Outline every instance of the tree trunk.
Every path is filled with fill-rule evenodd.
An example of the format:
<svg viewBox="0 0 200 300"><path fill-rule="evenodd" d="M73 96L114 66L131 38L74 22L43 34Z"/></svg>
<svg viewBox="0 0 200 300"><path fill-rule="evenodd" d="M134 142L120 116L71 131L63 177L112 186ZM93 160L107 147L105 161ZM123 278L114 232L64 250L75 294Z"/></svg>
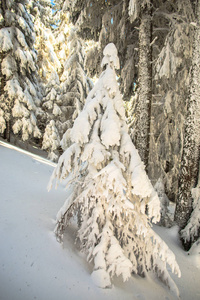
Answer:
<svg viewBox="0 0 200 300"><path fill-rule="evenodd" d="M200 67L200 54L199 50L200 32L200 0L197 0L197 17L195 29L194 36L192 63L190 86L190 97L188 101L187 115L185 123L185 131L183 149L180 172L178 187L178 194L176 203L175 220L181 230L186 226L191 214L193 208L192 201L193 203L191 191L196 185L198 180L200 149L200 85L199 81ZM183 241L184 248L187 249L191 246Z"/></svg>
<svg viewBox="0 0 200 300"><path fill-rule="evenodd" d="M149 152L150 128L151 105L152 97L152 66L151 62L152 58L151 47L151 37L152 33L151 16L151 10L147 8L145 12L144 10L141 15L141 21L139 31L139 63L138 67L139 79L139 96L136 114L136 134L135 145L139 152L141 158L147 168L148 164Z"/></svg>

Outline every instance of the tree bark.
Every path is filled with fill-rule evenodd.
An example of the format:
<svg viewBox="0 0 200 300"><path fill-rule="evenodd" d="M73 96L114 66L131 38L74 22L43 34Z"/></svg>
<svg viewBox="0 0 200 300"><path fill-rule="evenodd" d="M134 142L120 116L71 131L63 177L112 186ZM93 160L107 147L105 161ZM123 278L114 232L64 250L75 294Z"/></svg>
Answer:
<svg viewBox="0 0 200 300"><path fill-rule="evenodd" d="M152 32L151 13L151 9L147 9L141 13L141 19L139 31L139 59L138 70L139 92L139 96L136 114L136 135L135 144L141 158L147 168L148 164L149 152L150 130L151 103L152 101L152 67L151 60L152 62L151 39Z"/></svg>
<svg viewBox="0 0 200 300"><path fill-rule="evenodd" d="M194 37L192 63L190 85L190 97L188 101L187 115L185 123L185 131L183 149L180 172L178 187L178 193L177 197L175 215L175 219L180 229L185 228L190 218L191 213L193 209L192 198L191 190L197 185L199 168L200 148L200 84L199 80L200 68L200 54L199 50L200 32L200 0L197 0L197 16ZM187 244L182 240L184 246L186 250L190 247L190 243Z"/></svg>

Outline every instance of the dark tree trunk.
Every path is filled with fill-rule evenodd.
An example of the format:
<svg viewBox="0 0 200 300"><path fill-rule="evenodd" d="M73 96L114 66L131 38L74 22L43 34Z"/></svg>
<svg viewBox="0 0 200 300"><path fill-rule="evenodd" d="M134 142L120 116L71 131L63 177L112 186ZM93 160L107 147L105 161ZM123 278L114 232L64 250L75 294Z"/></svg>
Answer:
<svg viewBox="0 0 200 300"><path fill-rule="evenodd" d="M147 9L141 13L141 19L139 31L139 64L138 66L139 96L136 114L136 134L135 145L139 152L141 158L147 169L148 163L149 153L150 131L151 101L152 103L152 67L151 60L152 62L151 39L152 33L151 10Z"/></svg>

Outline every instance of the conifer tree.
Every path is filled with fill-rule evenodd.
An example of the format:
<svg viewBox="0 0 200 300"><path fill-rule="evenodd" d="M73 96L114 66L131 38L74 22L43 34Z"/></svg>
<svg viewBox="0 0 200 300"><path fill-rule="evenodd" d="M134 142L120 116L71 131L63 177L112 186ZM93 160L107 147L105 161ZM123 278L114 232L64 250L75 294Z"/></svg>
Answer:
<svg viewBox="0 0 200 300"><path fill-rule="evenodd" d="M68 57L69 51L67 40L70 33L71 27L72 25L69 20L69 15L66 9L65 1L63 0L56 0L55 3L55 7L54 22L56 23L57 27L54 31L55 43L54 47L56 54L59 59L61 66L60 70L59 71L59 77L61 77L62 76L64 64Z"/></svg>
<svg viewBox="0 0 200 300"><path fill-rule="evenodd" d="M41 96L38 83L36 69L36 62L37 56L33 47L34 41L34 32L32 20L28 13L25 5L26 1L21 0L17 1L10 0L12 1L0 0L0 14L1 18L0 31L0 79L1 83L0 100L0 131L3 135L5 131L5 136L9 141L12 130L15 134L19 134L24 141L32 137L40 137L40 132L36 124L37 108L40 104L40 100Z"/></svg>
<svg viewBox="0 0 200 300"><path fill-rule="evenodd" d="M181 158L183 146L184 130L184 120L186 116L187 108L187 99L189 95L189 75L191 67L192 57L192 48L194 28L193 23L195 19L191 1L185 0L179 0L173 3L166 1L153 13L153 40L157 37L156 43L152 45L153 53L153 92L151 112L151 123L150 146L149 164L148 173L152 181L155 182L161 177L165 186L165 190L168 197L171 201L175 202L178 194L178 178L180 171Z"/></svg>
<svg viewBox="0 0 200 300"><path fill-rule="evenodd" d="M61 68L61 65L57 56L54 50L55 44L55 38L52 31L53 21L52 9L52 5L50 0L41 0L32 2L32 7L30 8L30 12L33 16L34 20L34 28L36 36L36 40L34 46L37 51L38 56L37 61L39 72L40 77L43 83L47 83L50 78L51 74L55 72L59 72Z"/></svg>
<svg viewBox="0 0 200 300"><path fill-rule="evenodd" d="M110 287L114 277L122 275L123 281L128 280L133 273L145 276L149 270L154 270L165 283L178 294L177 288L166 269L168 263L174 273L180 274L174 255L151 227L151 222L157 222L160 217L160 203L158 197L151 184L144 169L144 166L128 134L125 119L125 114L122 99L116 79L115 69L119 68L119 61L115 45L111 43L104 48L102 66L104 70L96 84L87 97L84 108L75 121L70 133L72 145L63 153L53 174L49 185L50 189L53 179L64 180L70 185L71 193L57 215L57 223L55 231L58 240L62 241L64 231L72 216L78 215L78 226L77 237L80 241L81 248L87 255L87 259L94 262L93 278L100 287Z"/></svg>
<svg viewBox="0 0 200 300"><path fill-rule="evenodd" d="M85 56L83 43L81 39L77 36L75 27L71 27L71 31L67 40L69 49L69 54L67 59L64 64L63 71L61 78L61 98L62 104L61 108L63 112L63 114L60 119L60 126L62 127L63 122L63 129L61 134L68 129L72 127L74 121L81 111L84 105L85 100L87 96L93 85L92 81L88 78L84 70L84 62ZM64 144L67 142L65 140L66 134L62 142L63 147L65 148Z"/></svg>
<svg viewBox="0 0 200 300"><path fill-rule="evenodd" d="M188 223L190 223L195 208L197 216L199 212L199 204L198 204L200 197L194 192L197 187L199 170L200 152L200 141L199 137L200 133L200 116L199 112L200 104L200 86L199 82L200 62L199 46L200 30L200 1L198 0L196 6L196 20L194 36L193 49L192 64L190 80L190 93L187 105L187 113L185 123L185 130L183 148L180 171L178 195L176 204L175 219L181 230L182 228L181 235L183 243L186 250L190 248L192 243L198 239L200 235L199 219L197 219L195 230L189 230L190 226Z"/></svg>
<svg viewBox="0 0 200 300"><path fill-rule="evenodd" d="M48 154L48 158L53 161L57 161L59 156L60 138L62 136L63 132L60 127L60 120L62 113L61 107L62 103L60 99L61 90L60 87L60 83L59 78L57 72L52 72L50 78L48 82L45 86L45 90L43 100L42 106L42 110L44 114L43 119L44 134L42 142L42 149L47 150Z"/></svg>
<svg viewBox="0 0 200 300"><path fill-rule="evenodd" d="M63 135L62 143L61 144L64 150L68 145L68 141L67 137L68 133L67 130L71 128L75 119L81 111L83 107L85 99L92 86L92 83L84 71L84 54L82 41L77 37L75 28L72 28L68 38L69 55L63 67L63 73L61 77L61 84L56 72L52 73L49 83L46 86L46 90L44 100L42 107L46 113L47 123L48 124L45 130L45 138L43 141L43 148L48 150L50 157L54 157L55 161L59 155L58 149L55 148L55 141L58 147L60 146L60 140ZM52 141L52 146L56 152L54 150L54 155L45 141L47 141L47 137L49 130L49 124L50 120L55 120L54 124L57 135L57 143L54 138Z"/></svg>
<svg viewBox="0 0 200 300"><path fill-rule="evenodd" d="M154 187L154 188L158 195L161 205L161 216L159 224L162 226L169 227L170 227L173 225L173 221L174 217L172 212L170 212L169 207L169 200L165 192L165 188L163 182L164 181L160 178L159 178Z"/></svg>
<svg viewBox="0 0 200 300"><path fill-rule="evenodd" d="M59 156L59 152L60 142L59 134L57 129L56 124L54 120L51 120L46 126L43 138L42 149L47 150L48 154L48 158L52 161L57 161Z"/></svg>

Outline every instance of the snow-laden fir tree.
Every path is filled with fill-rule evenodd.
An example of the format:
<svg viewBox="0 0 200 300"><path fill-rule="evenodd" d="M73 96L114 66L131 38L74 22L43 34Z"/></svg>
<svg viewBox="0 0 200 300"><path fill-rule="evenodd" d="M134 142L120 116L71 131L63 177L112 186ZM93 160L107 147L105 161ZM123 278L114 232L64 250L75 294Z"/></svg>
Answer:
<svg viewBox="0 0 200 300"><path fill-rule="evenodd" d="M161 207L161 216L159 224L166 227L171 227L173 224L174 214L174 210L170 211L170 206L169 208L170 203L168 198L165 192L165 188L163 182L164 181L160 178L159 178L154 187L154 188L158 195L160 201Z"/></svg>
<svg viewBox="0 0 200 300"><path fill-rule="evenodd" d="M46 126L50 126L49 122L55 118L55 115L52 113L56 104L52 105L53 104L47 101L56 101L59 94L58 87L60 83L57 84L57 73L61 70L61 65L54 50L55 40L52 30L53 22L52 5L50 0L41 0L37 1L33 1L29 4L28 8L31 15L33 19L36 37L34 46L37 51L37 61L38 71L40 78L40 82L42 89L43 99L43 103L39 109L38 120L38 126L41 132L43 137L40 141L45 150L47 150L50 158L55 160L58 154L57 145L61 142L58 135L57 140L48 138L49 143L43 141L47 141L47 133L45 133L45 137L43 136ZM52 100L52 93L54 96ZM53 148L57 154L54 153ZM52 119L52 114L54 118ZM54 94L57 92L57 95ZM47 104L46 106L43 104Z"/></svg>
<svg viewBox="0 0 200 300"><path fill-rule="evenodd" d="M37 106L39 106L41 94L40 93L38 81L36 75L36 62L37 56L33 47L34 41L34 30L32 20L26 9L25 4L26 1L0 0L0 7L0 79L1 83L0 98L0 132L5 134L5 136L9 141L12 130L15 134L19 134L24 141L32 137L40 137L40 132L36 124Z"/></svg>
<svg viewBox="0 0 200 300"><path fill-rule="evenodd" d="M197 219L197 229L193 231L187 228L186 231L183 230L191 220L194 208L198 215L199 212L199 205L198 203L199 199L194 191L197 187L199 170L200 152L200 86L199 82L200 62L199 44L200 34L200 1L196 1L196 21L193 39L192 63L190 77L190 86L189 95L187 103L187 113L185 121L183 149L181 161L180 171L178 185L178 193L175 214L175 219L180 229L181 229L188 234L184 235L183 244L186 250L190 248L192 243L199 238L200 234L199 225L199 219ZM193 200L192 190L195 196ZM189 240L189 234L191 235Z"/></svg>
<svg viewBox="0 0 200 300"><path fill-rule="evenodd" d="M60 138L63 137L61 145L65 150L68 146L68 134L67 130L70 130L76 117L81 111L83 107L85 99L92 87L92 83L84 71L84 54L82 41L77 37L75 28L71 28L71 30L67 41L69 50L69 55L63 66L63 72L60 81L56 72L52 73L49 81L46 87L44 102L42 106L47 115L47 132L45 132L45 138L43 141L43 149L46 149L49 153L49 158L57 160L59 153L58 149L55 148L55 141L59 149L60 143ZM57 142L54 138L52 141L52 145L49 149L50 144L46 142L50 124L49 123L50 120L55 120L54 124L57 134Z"/></svg>
<svg viewBox="0 0 200 300"><path fill-rule="evenodd" d="M63 0L57 0L53 2L55 3L54 10L55 8L54 21L56 22L57 26L54 31L55 41L54 48L58 58L61 64L61 68L59 74L61 76L63 72L63 66L68 57L69 51L67 40L70 33L71 27L72 25L69 20L69 16L65 6L65 1Z"/></svg>
<svg viewBox="0 0 200 300"><path fill-rule="evenodd" d="M79 114L83 108L85 100L87 96L93 85L91 81L87 76L84 70L84 57L85 59L84 46L82 40L77 36L75 27L71 27L71 30L67 41L69 49L69 55L63 66L63 73L60 79L61 81L61 94L60 99L62 102L62 106L61 108L63 113L60 119L61 125L59 126L63 127L63 132L71 128L75 119ZM62 143L63 149L66 149L66 145L67 143L66 139L67 133L63 138Z"/></svg>
<svg viewBox="0 0 200 300"><path fill-rule="evenodd" d="M60 146L60 139L59 134L57 129L56 124L54 120L51 120L47 125L45 129L44 136L43 135L42 149L47 150L48 154L48 158L53 161L57 161L59 156L59 150L58 150Z"/></svg>
<svg viewBox="0 0 200 300"><path fill-rule="evenodd" d="M45 90L43 100L42 109L45 115L43 119L44 132L42 144L42 148L48 152L48 158L53 161L57 161L59 156L60 138L62 136L63 132L59 130L60 126L60 120L62 113L61 107L62 101L61 103L60 97L61 91L59 78L57 72L52 72L52 73L48 82L45 86Z"/></svg>
<svg viewBox="0 0 200 300"><path fill-rule="evenodd" d="M53 17L52 14L52 5L50 0L42 0L38 1L33 1L30 11L33 16L34 20L34 28L36 36L35 48L37 51L38 56L37 63L38 64L40 77L44 83L47 83L50 78L51 72L59 72L61 68L61 65L57 56L54 50L55 40L52 30Z"/></svg>
<svg viewBox="0 0 200 300"><path fill-rule="evenodd" d="M51 188L53 179L60 181L65 180L70 186L71 193L58 213L55 231L58 240L62 241L65 228L67 227L72 216L78 215L78 225L77 238L80 242L81 248L87 255L88 261L95 263L92 275L97 284L102 287L110 287L113 277L122 275L123 281L128 280L133 272L142 276L147 275L148 271L152 270L178 294L177 287L167 271L167 264L171 267L172 271L180 276L180 271L173 254L165 243L152 229L151 222L156 223L160 217L160 203L158 197L149 180L145 171L144 166L128 134L125 122L125 112L116 77L115 69L119 68L119 61L115 45L111 43L104 48L102 66L105 69L87 98L84 108L75 121L70 133L72 144L61 156L50 180L49 188Z"/></svg>
<svg viewBox="0 0 200 300"><path fill-rule="evenodd" d="M153 182L157 182L158 178L162 177L166 193L168 197L171 201L175 202L178 194L178 177L180 172L181 158L183 148L184 130L184 120L186 116L187 109L186 100L189 96L190 76L189 76L192 60L192 49L194 28L191 24L195 21L191 1L185 0L177 0L172 7L168 1L164 3L165 7L155 12L154 17L157 26L153 31L154 33L153 40L155 35L164 43L157 43L153 45L153 94L151 112L151 124L150 147L149 163L148 174Z"/></svg>

